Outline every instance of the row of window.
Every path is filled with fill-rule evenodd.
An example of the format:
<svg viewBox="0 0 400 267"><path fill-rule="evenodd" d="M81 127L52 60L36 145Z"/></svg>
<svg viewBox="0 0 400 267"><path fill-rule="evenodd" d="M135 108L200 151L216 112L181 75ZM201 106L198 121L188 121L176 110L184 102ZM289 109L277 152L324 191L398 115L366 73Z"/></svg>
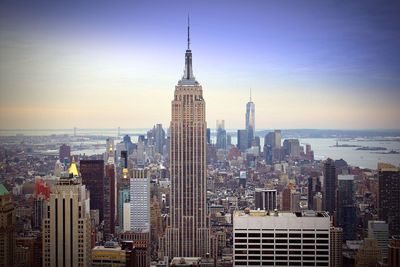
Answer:
<svg viewBox="0 0 400 267"><path fill-rule="evenodd" d="M257 262L237 261L235 262L235 266L329 266L329 262L298 262L294 261L288 262L287 261L281 262L273 262L269 261Z"/></svg>
<svg viewBox="0 0 400 267"><path fill-rule="evenodd" d="M254 254L259 255L271 255L275 254L288 255L286 254L295 255L315 255L313 254L320 255L328 255L329 253L328 247L324 250L317 250L316 252L314 248L308 248L312 250L308 250L306 251L296 250L289 250L291 251L283 250L262 250L264 251L256 250L235 250L235 255L245 255L249 254L250 255Z"/></svg>
<svg viewBox="0 0 400 267"><path fill-rule="evenodd" d="M329 239L274 239L248 239L240 239L236 238L234 243L274 243L275 240L275 243L296 243L311 244L315 243L322 244L329 243Z"/></svg>
<svg viewBox="0 0 400 267"><path fill-rule="evenodd" d="M263 237L282 238L287 238L288 236L292 238L302 238L300 237L307 238L316 238L314 237L321 238L329 238L329 234L317 233L318 234L312 233L274 233L247 233L242 233L239 232L235 233L235 237L254 237L258 238Z"/></svg>

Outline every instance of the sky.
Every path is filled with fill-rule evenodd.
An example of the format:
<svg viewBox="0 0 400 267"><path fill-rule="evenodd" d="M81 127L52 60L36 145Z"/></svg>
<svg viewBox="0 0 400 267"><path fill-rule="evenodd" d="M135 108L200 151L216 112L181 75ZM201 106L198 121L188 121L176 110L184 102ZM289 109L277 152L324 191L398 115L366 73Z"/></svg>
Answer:
<svg viewBox="0 0 400 267"><path fill-rule="evenodd" d="M215 128L216 119L224 119L227 129L245 128L245 107L251 87L256 113L256 129L284 129L307 128L332 129L400 129L400 3L396 1L169 1L39 1L2 0L0 4L0 129L60 129L76 127L81 128L149 128L158 123L168 126L170 121L171 103L175 86L183 74L187 32L187 17L190 13L191 41L194 75L203 87L208 127Z"/></svg>

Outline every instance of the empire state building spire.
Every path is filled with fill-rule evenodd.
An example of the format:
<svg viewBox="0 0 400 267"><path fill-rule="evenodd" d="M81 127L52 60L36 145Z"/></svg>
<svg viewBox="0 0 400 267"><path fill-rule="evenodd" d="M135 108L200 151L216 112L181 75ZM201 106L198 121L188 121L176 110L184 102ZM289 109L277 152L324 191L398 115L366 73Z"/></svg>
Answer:
<svg viewBox="0 0 400 267"><path fill-rule="evenodd" d="M179 82L178 84L185 85L193 85L198 84L193 74L192 61L192 53L190 49L190 24L189 15L188 17L187 37L187 49L185 55L185 65L184 74L182 78Z"/></svg>

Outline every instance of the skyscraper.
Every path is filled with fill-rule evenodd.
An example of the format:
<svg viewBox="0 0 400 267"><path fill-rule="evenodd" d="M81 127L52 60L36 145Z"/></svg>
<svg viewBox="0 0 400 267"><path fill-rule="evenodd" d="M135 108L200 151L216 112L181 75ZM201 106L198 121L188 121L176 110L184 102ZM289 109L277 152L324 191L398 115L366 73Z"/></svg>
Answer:
<svg viewBox="0 0 400 267"><path fill-rule="evenodd" d="M248 137L247 130L237 130L237 146L240 151L245 152L248 147Z"/></svg>
<svg viewBox="0 0 400 267"><path fill-rule="evenodd" d="M330 266L333 267L341 267L343 266L342 253L343 233L343 232L342 228L338 227L331 227L330 230Z"/></svg>
<svg viewBox="0 0 400 267"><path fill-rule="evenodd" d="M216 127L217 125L217 136L216 147L219 149L226 149L227 142L226 135L225 124L224 120L217 120Z"/></svg>
<svg viewBox="0 0 400 267"><path fill-rule="evenodd" d="M377 240L378 246L381 250L383 258L387 258L388 252L388 241L389 243L388 224L384 221L377 221L372 220L368 221L368 236L369 238L373 238Z"/></svg>
<svg viewBox="0 0 400 267"><path fill-rule="evenodd" d="M65 176L60 178L59 182L52 188L52 192L50 196L49 205L46 218L44 219L43 236L43 266L90 266L91 254L91 227L89 201L89 193L85 186L81 184L78 177Z"/></svg>
<svg viewBox="0 0 400 267"><path fill-rule="evenodd" d="M70 162L71 152L71 147L65 144L62 144L59 149L59 159L61 163L68 163Z"/></svg>
<svg viewBox="0 0 400 267"><path fill-rule="evenodd" d="M251 147L253 139L254 139L255 135L255 105L252 101L251 92L251 88L250 90L250 100L246 105L246 121L247 139L247 147Z"/></svg>
<svg viewBox="0 0 400 267"><path fill-rule="evenodd" d="M87 188L90 192L90 209L95 210L99 210L99 215L100 223L104 218L104 199L105 195L104 194L105 185L104 164L104 160L80 160L80 170L82 182Z"/></svg>
<svg viewBox="0 0 400 267"><path fill-rule="evenodd" d="M379 187L379 215L380 219L386 221L389 225L389 235L400 235L400 218L399 214L400 206L400 169L392 165L384 163L378 163Z"/></svg>
<svg viewBox="0 0 400 267"><path fill-rule="evenodd" d="M329 212L329 216L333 216L336 209L336 168L333 160L329 158L328 158L324 164L324 183L323 181L324 189L324 209Z"/></svg>
<svg viewBox="0 0 400 267"><path fill-rule="evenodd" d="M150 232L150 180L147 169L134 169L132 178L130 180L130 221L131 230L137 232Z"/></svg>
<svg viewBox="0 0 400 267"><path fill-rule="evenodd" d="M355 204L354 183L354 175L338 175L338 192L337 196L338 200L337 215L337 225L343 229L343 241L354 240L356 237L356 208Z"/></svg>
<svg viewBox="0 0 400 267"><path fill-rule="evenodd" d="M192 53L190 49L190 29L188 24L188 46L185 55L185 68L183 77L178 83L175 88L174 98L172 101L172 115L170 127L170 154L171 204L169 222L166 235L166 255L170 257L184 257L205 256L209 251L209 241L210 237L209 220L206 204L206 138L205 103L202 92L202 87L196 80L193 74L192 63Z"/></svg>

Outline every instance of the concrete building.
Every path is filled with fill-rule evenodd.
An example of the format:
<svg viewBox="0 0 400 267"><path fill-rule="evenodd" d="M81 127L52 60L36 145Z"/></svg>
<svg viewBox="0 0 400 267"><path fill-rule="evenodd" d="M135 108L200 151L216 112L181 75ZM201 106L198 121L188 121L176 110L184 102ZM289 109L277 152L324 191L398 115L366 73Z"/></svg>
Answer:
<svg viewBox="0 0 400 267"><path fill-rule="evenodd" d="M90 201L89 193L85 186L81 184L80 178L76 176L71 178L67 176L61 178L57 184L53 187L50 197L47 215L43 222L43 246L42 250L43 258L43 266L47 267L54 266L90 266L91 256L91 238Z"/></svg>
<svg viewBox="0 0 400 267"><path fill-rule="evenodd" d="M283 143L283 148L285 152L286 155L292 158L296 159L300 158L301 151L300 148L300 144L298 139L285 139Z"/></svg>
<svg viewBox="0 0 400 267"><path fill-rule="evenodd" d="M12 197L8 190L5 188L3 184L0 184L0 266L14 266L15 260L15 251L16 247L15 240L15 234L16 222L15 207L13 202Z"/></svg>
<svg viewBox="0 0 400 267"><path fill-rule="evenodd" d="M206 201L206 132L206 113L202 87L193 75L192 62L192 53L190 49L189 28L188 24L188 46L185 55L185 68L183 77L176 86L172 103L172 116L170 126L170 174L171 186L170 199L171 203L169 220L166 235L166 256L172 257L203 257L210 252L210 232Z"/></svg>
<svg viewBox="0 0 400 267"><path fill-rule="evenodd" d="M130 180L130 223L131 231L138 232L150 232L150 179L148 169L134 169L132 177Z"/></svg>
<svg viewBox="0 0 400 267"><path fill-rule="evenodd" d="M268 189L260 188L256 188L255 191L255 209L258 210L274 211L277 207L277 190L275 189L272 190Z"/></svg>
<svg viewBox="0 0 400 267"><path fill-rule="evenodd" d="M306 211L294 213L288 212L279 212L251 211L247 209L244 211L238 211L234 214L233 221L234 250L233 254L234 258L234 266L329 266L330 228L330 218L326 212L317 213L310 211Z"/></svg>

